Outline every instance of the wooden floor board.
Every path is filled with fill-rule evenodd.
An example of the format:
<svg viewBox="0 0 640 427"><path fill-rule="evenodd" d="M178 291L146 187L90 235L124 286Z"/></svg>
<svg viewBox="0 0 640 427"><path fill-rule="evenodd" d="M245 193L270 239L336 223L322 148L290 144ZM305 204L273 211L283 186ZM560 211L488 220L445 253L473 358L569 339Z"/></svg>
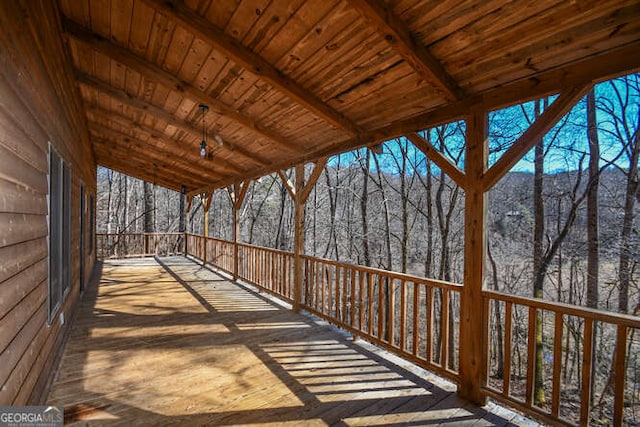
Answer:
<svg viewBox="0 0 640 427"><path fill-rule="evenodd" d="M297 314L246 286L233 283L217 273L182 257L104 261L99 286L88 289L75 321L47 403L65 406L66 419L70 424L85 425L415 425L431 424L506 425L518 419L501 407L492 413L459 399L450 387L409 367L397 365L380 350L352 340L344 334L309 316Z"/></svg>

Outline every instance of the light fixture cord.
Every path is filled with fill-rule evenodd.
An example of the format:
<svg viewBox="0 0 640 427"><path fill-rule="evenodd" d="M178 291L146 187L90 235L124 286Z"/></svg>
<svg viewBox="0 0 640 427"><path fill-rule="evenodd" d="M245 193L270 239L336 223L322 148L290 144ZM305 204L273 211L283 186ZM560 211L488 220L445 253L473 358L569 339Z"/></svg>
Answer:
<svg viewBox="0 0 640 427"><path fill-rule="evenodd" d="M206 121L205 116L206 112L204 108L203 107L202 112L203 118L202 116L203 122L203 140L206 144Z"/></svg>

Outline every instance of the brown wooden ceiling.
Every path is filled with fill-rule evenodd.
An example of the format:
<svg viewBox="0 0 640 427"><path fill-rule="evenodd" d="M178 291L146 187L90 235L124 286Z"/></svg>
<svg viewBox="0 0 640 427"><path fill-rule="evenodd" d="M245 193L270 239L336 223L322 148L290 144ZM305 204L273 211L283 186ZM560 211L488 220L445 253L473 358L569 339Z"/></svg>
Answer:
<svg viewBox="0 0 640 427"><path fill-rule="evenodd" d="M179 191L183 184L189 192L224 185L318 158L462 117L478 102L492 108L559 91L576 82L592 81L640 68L640 3L636 0L510 0L263 0L60 0L61 18L85 108L93 148L99 164ZM205 103L211 108L206 117L210 154L205 160L199 157L202 123L198 103ZM217 145L214 135L222 136L223 146Z"/></svg>

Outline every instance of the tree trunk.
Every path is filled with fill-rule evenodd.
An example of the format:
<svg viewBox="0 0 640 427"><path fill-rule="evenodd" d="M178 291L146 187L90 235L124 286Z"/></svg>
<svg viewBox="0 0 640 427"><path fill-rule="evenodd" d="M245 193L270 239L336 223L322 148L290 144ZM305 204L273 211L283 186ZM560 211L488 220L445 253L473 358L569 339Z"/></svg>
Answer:
<svg viewBox="0 0 640 427"><path fill-rule="evenodd" d="M534 281L533 296L536 298L543 298L543 287L545 274L542 270L543 254L544 254L543 243L545 227L543 191L544 175L544 142L542 138L535 146L533 202L534 210L534 224L533 261ZM545 403L543 376L543 330L542 317L538 315L535 325L536 329L535 334L536 343L535 352L534 404L542 407ZM541 105L538 99L534 105L536 119L541 113Z"/></svg>
<svg viewBox="0 0 640 427"><path fill-rule="evenodd" d="M587 306L591 308L598 308L599 266L599 221L598 199L600 174L599 167L600 155L597 120L596 115L595 88L591 88L587 95L587 130L589 146L589 179L587 197L587 241L588 245L587 266ZM592 366L598 366L598 354L596 342L597 333L593 333L592 338ZM591 404L593 403L595 383L592 378L590 386L591 390L590 395Z"/></svg>
<svg viewBox="0 0 640 427"><path fill-rule="evenodd" d="M495 326L497 344L496 345L497 362L496 373L496 378L503 379L504 375L504 353L503 330L502 314L501 313L499 301L496 300L494 306ZM493 287L495 291L499 291L497 266L491 251L491 245L489 244L487 248L488 259L491 267ZM510 346L510 343L506 344ZM508 381L511 379L505 379Z"/></svg>
<svg viewBox="0 0 640 427"><path fill-rule="evenodd" d="M366 266L371 266L371 259L369 245L368 214L367 216L368 194L368 185L371 154L369 149L365 149L365 159L362 165L363 177L363 181L360 202L362 237L362 245L363 261Z"/></svg>
<svg viewBox="0 0 640 427"><path fill-rule="evenodd" d="M634 209L636 198L636 194L639 186L638 173L640 150L640 138L637 129L630 147L630 158L627 176L625 200L623 221L620 239L619 274L619 303L618 310L622 313L628 313L629 301L629 288L631 281L631 265L630 261L632 252L631 247L631 238L634 215Z"/></svg>

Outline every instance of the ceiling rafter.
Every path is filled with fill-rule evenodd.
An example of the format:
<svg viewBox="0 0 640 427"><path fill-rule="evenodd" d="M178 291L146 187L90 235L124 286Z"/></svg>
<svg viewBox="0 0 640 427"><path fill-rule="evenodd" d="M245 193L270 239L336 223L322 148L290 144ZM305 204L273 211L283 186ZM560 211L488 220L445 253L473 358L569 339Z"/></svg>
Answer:
<svg viewBox="0 0 640 427"><path fill-rule="evenodd" d="M244 68L266 82L327 122L359 139L366 139L365 131L358 125L308 91L283 73L262 57L249 49L214 24L191 9L180 0L142 0L146 3L168 17L178 22L187 29Z"/></svg>
<svg viewBox="0 0 640 427"><path fill-rule="evenodd" d="M384 38L407 62L420 76L438 92L442 93L448 101L461 100L465 94L458 84L437 59L422 45L414 38L406 25L393 11L390 7L379 0L347 0L351 5L359 11L361 15L376 27L378 31Z"/></svg>
<svg viewBox="0 0 640 427"><path fill-rule="evenodd" d="M314 161L321 157L335 155L390 139L403 136L411 132L416 132L444 124L463 119L473 105L481 104L489 111L561 92L564 88L587 82L596 83L627 73L640 71L640 56L636 54L640 49L640 40L607 53L590 57L567 66L541 73L534 77L527 77L506 85L492 89L405 120L401 120L372 130L368 140L359 140L354 138L317 150L291 161L285 161L247 171L245 178L251 179L289 168L298 163ZM188 193L202 192L204 188L215 188L224 187L234 181L224 179Z"/></svg>
<svg viewBox="0 0 640 427"><path fill-rule="evenodd" d="M94 136L94 147L100 165L104 165L105 162L117 162L113 160L114 155L126 159L123 161L119 159L116 161L124 166L134 163L136 165L140 162L146 165L143 170L137 171L135 176L139 174L145 175L142 179L149 181L152 176L154 180L161 179L168 179L173 182L180 182L191 186L198 182L202 182L202 179L195 179L192 177L188 177L178 172L172 167L165 163L158 161L153 163L157 165L151 168L150 159L147 155L115 145L112 140L99 136Z"/></svg>
<svg viewBox="0 0 640 427"><path fill-rule="evenodd" d="M131 95L124 90L118 89L103 81L77 70L75 74L78 82L89 87L106 94L118 101L145 112L162 120L175 127L200 138L202 130L191 123L177 118L170 113L156 106ZM265 165L269 163L267 159L250 152L244 148L225 139L225 143L221 148L237 153L258 164Z"/></svg>
<svg viewBox="0 0 640 427"><path fill-rule="evenodd" d="M202 167L207 167L206 160L202 159L195 151L188 149L185 145L178 141L168 138L155 130L155 129L137 121L135 121L119 112L105 109L94 106L87 106L86 111L94 116L103 118L105 120L112 120L125 127L131 128L141 132L153 139L162 142L170 147L176 147L169 151L171 155L179 156L188 159L192 164L195 163ZM233 163L226 161L223 163L218 161L215 165L216 169L229 174L235 174L244 172Z"/></svg>
<svg viewBox="0 0 640 427"><path fill-rule="evenodd" d="M137 138L129 134L110 128L99 123L90 121L88 124L90 130L104 139L114 140L120 147L125 148L125 144L134 152L143 154L155 163L162 162L177 168L176 172L187 177L197 180L200 175L189 172L188 163L181 156L169 155L165 150L158 150L157 147L149 147L148 143ZM212 175L223 176L214 169L210 172ZM139 152L144 149L144 153Z"/></svg>
<svg viewBox="0 0 640 427"><path fill-rule="evenodd" d="M125 48L111 42L103 37L88 30L84 27L69 19L64 19L63 23L66 33L75 40L91 48L124 65L148 79L156 82L181 93L199 103L206 103L212 111L237 123L259 135L272 141L288 151L301 152L304 147L286 139L275 131L238 111L212 96L184 81L155 64L143 59Z"/></svg>

